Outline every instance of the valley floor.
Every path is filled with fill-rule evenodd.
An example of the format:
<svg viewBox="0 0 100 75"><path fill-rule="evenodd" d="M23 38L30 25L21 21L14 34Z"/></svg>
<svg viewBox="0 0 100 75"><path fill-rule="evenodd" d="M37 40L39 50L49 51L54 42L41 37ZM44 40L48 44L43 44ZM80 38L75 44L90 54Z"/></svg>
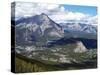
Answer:
<svg viewBox="0 0 100 75"><path fill-rule="evenodd" d="M16 61L16 65L15 63L16 67L16 73L20 73L31 72L39 72L52 71L67 70L73 70L82 69L86 69L97 68L97 61L95 58L93 61L89 61L81 63L74 63L76 62L70 63L54 63L50 62L42 61L37 60L28 58L19 54L16 54L16 59L15 57Z"/></svg>

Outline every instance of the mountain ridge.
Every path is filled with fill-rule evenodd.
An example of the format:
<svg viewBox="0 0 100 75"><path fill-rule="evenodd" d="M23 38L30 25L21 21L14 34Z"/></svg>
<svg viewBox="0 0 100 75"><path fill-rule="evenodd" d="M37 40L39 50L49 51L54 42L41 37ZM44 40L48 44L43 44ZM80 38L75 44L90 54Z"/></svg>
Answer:
<svg viewBox="0 0 100 75"><path fill-rule="evenodd" d="M21 35L24 35L22 37L24 38L21 40L25 41L26 39L26 42L31 41L32 42L33 40L33 42L37 40L38 42L41 41L39 42L44 41L42 43L47 41L50 40L56 39L56 40L63 37L64 32L62 28L59 24L56 23L52 20L46 15L42 13L42 14L34 16L29 18L23 19L23 21L22 21L15 26L16 28L16 32L17 38L16 39L20 38Z"/></svg>

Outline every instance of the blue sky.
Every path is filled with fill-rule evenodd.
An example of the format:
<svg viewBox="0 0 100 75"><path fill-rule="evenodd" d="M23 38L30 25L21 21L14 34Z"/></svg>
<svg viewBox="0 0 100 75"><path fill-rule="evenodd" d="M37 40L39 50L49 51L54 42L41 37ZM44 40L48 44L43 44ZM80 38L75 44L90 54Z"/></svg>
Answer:
<svg viewBox="0 0 100 75"><path fill-rule="evenodd" d="M97 7L91 6L85 6L73 5L61 5L64 6L66 10L74 12L78 12L86 14L91 14L89 15L93 16L97 15Z"/></svg>

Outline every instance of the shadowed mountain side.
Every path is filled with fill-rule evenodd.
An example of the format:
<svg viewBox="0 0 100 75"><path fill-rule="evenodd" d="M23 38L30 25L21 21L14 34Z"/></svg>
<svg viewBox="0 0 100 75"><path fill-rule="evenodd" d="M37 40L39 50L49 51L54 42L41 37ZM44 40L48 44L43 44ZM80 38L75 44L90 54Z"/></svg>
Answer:
<svg viewBox="0 0 100 75"><path fill-rule="evenodd" d="M89 39L81 38L73 38L65 39L67 38L62 38L62 39L48 43L48 45L46 46L51 47L56 45L60 45L71 44L78 43L76 42L81 41L87 49L93 49L97 48L97 40L93 39Z"/></svg>

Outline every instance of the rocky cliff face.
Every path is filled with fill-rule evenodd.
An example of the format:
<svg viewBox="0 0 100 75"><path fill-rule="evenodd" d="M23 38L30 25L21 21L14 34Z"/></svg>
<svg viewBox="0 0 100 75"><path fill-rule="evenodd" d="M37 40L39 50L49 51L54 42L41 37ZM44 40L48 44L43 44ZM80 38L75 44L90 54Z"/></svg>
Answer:
<svg viewBox="0 0 100 75"><path fill-rule="evenodd" d="M63 36L64 32L62 28L59 24L57 24L53 21L45 14L40 14L42 15L37 15L29 18L23 19L22 19L19 21L17 21L16 30L16 41L20 43L24 43L23 44L26 42L28 43L26 44L31 43L31 44L34 43L38 42L39 45L39 43L43 44L43 42L46 43L47 41L60 39L60 37L61 39L64 35Z"/></svg>
<svg viewBox="0 0 100 75"><path fill-rule="evenodd" d="M74 50L75 53L82 53L87 51L86 47L84 46L82 42L77 42L77 45L75 49Z"/></svg>

